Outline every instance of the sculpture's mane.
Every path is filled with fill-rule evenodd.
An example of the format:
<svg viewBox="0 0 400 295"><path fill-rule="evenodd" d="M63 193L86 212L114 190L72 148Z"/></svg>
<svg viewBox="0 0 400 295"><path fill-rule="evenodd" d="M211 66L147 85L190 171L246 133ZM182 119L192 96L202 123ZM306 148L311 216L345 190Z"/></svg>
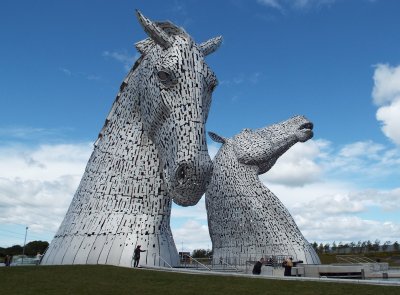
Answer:
<svg viewBox="0 0 400 295"><path fill-rule="evenodd" d="M149 37L136 43L135 46L142 55L138 58L133 66L122 83L119 91L113 103L110 111L101 130L95 143L95 147L103 136L103 132L106 127L116 108L116 105L123 90L128 83L128 79L130 75L132 75L139 66L144 58L145 55L149 53L154 46L156 46L156 42ZM187 34L185 30L168 21L164 22L155 22L162 30L170 36L175 36L179 35L191 41L191 37Z"/></svg>
<svg viewBox="0 0 400 295"><path fill-rule="evenodd" d="M117 108L117 105L120 97L123 90L128 84L129 77L133 74L140 64L143 59L143 55L138 58L133 66L126 76L122 83L121 82L120 88L113 102L110 110L106 118L102 128L98 135L98 137L95 143L94 142L94 146L97 146L100 140L102 139L104 131Z"/></svg>

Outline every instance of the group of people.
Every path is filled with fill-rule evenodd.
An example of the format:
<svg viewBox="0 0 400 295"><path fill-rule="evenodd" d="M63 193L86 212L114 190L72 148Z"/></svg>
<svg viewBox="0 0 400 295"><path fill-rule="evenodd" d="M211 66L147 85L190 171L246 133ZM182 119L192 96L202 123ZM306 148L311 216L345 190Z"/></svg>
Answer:
<svg viewBox="0 0 400 295"><path fill-rule="evenodd" d="M268 266L272 266L273 263L272 259L269 259L266 264L264 258L261 258L260 260L255 263L252 273L255 275L260 275L262 266L264 264ZM294 267L293 259L292 257L288 257L282 264L282 265L285 269L284 272L284 276L291 276L291 272L293 265Z"/></svg>

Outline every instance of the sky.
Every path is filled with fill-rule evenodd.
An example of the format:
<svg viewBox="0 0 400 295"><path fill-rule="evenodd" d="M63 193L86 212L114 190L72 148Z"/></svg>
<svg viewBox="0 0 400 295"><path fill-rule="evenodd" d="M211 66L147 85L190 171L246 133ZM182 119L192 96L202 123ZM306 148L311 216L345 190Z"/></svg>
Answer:
<svg viewBox="0 0 400 295"><path fill-rule="evenodd" d="M23 244L28 226L26 242L37 240L51 241L67 210L81 178L97 137L121 83L127 72L139 56L133 44L147 37L133 14L136 8L152 20L169 20L185 29L198 44L222 34L224 44L205 60L218 77L219 84L214 93L206 129L230 138L245 128L259 128L285 120L295 115L304 115L314 123L314 138L306 143L298 143L282 156L271 170L260 176L260 180L285 204L308 241L321 243L371 241L400 241L400 17L400 1L394 0L151 0L35 0L2 0L0 6L0 248ZM184 208L174 205L172 209L171 226L178 250L190 251L201 248L211 248L203 197L197 206ZM208 138L209 152L213 157L221 146Z"/></svg>

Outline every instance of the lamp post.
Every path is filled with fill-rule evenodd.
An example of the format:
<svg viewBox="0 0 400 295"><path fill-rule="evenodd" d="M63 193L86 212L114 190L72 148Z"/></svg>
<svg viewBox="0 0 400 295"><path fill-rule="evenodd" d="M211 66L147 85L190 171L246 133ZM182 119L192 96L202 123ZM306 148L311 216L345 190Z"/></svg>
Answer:
<svg viewBox="0 0 400 295"><path fill-rule="evenodd" d="M25 249L27 234L28 228L27 226L26 229L24 243L22 257L22 266L24 262Z"/></svg>

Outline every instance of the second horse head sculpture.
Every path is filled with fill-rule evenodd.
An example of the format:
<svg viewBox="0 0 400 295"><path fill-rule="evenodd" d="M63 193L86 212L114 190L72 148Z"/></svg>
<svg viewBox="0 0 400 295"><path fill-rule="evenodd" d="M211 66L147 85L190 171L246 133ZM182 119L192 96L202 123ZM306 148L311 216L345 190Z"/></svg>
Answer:
<svg viewBox="0 0 400 295"><path fill-rule="evenodd" d="M290 213L277 197L260 181L259 176L271 169L279 157L297 142L305 142L313 136L313 124L303 116L297 116L283 122L255 130L245 129L240 133L232 138L224 138L214 133L209 133L212 139L223 144L214 159L214 167L212 179L206 193L206 203L209 228L215 260L222 256L226 261L236 262L233 259L241 259L240 264L252 259L257 260L261 257L276 256L290 256L305 263L319 264L320 260L312 247L302 235Z"/></svg>

